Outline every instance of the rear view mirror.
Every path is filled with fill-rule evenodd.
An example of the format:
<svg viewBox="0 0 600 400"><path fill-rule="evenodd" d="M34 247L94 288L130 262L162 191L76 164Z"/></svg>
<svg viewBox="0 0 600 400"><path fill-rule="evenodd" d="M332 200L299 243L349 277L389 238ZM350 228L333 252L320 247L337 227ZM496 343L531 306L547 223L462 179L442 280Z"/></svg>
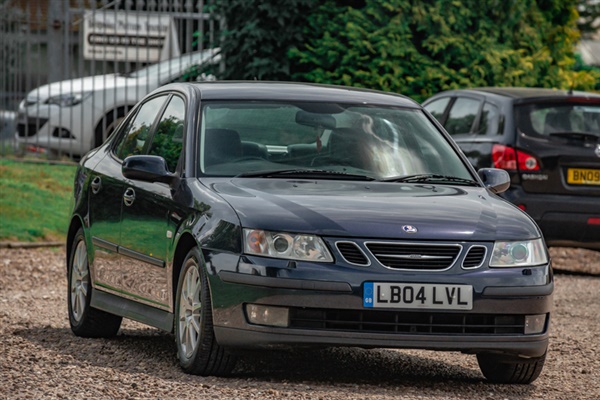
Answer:
<svg viewBox="0 0 600 400"><path fill-rule="evenodd" d="M498 194L506 191L510 186L510 178L509 173L502 169L490 168L483 168L478 170L478 174L487 188L488 188L494 193Z"/></svg>
<svg viewBox="0 0 600 400"><path fill-rule="evenodd" d="M336 119L331 115L327 114L323 114L313 113L301 110L297 112L295 120L298 124L317 128L334 129L336 126Z"/></svg>

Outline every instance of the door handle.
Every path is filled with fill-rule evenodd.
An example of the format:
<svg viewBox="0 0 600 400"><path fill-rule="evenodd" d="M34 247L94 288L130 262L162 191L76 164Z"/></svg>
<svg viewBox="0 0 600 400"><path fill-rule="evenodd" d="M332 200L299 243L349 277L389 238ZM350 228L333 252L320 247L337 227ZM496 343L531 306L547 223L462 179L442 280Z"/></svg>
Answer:
<svg viewBox="0 0 600 400"><path fill-rule="evenodd" d="M131 206L135 200L135 192L133 188L128 188L125 192L123 196L125 205L127 206Z"/></svg>
<svg viewBox="0 0 600 400"><path fill-rule="evenodd" d="M102 185L101 184L101 179L99 176L95 176L90 185L93 194L97 194L100 190Z"/></svg>

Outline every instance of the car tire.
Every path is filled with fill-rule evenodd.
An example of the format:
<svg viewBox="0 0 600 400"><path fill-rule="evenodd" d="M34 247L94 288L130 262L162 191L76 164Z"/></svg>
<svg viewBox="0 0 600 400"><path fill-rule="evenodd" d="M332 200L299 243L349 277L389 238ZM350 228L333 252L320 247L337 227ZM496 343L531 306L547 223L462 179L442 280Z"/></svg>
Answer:
<svg viewBox="0 0 600 400"><path fill-rule="evenodd" d="M528 384L534 381L539 377L544 365L546 357L546 353L542 356L537 358L525 359L517 357L511 357L482 353L477 355L477 359L480 369L483 374L490 382L495 383L522 384Z"/></svg>
<svg viewBox="0 0 600 400"><path fill-rule="evenodd" d="M103 144L113 132L116 128L126 116L126 107L121 107L119 108L108 112L96 127L95 131L94 142L94 148L99 146Z"/></svg>
<svg viewBox="0 0 600 400"><path fill-rule="evenodd" d="M211 375L218 376L228 375L234 367L236 361L234 356L228 352L216 342L213 327L211 297L206 273L201 262L202 258L197 246L189 251L185 259L179 276L176 299L175 318L175 335L178 356L181 367L186 373L205 376Z"/></svg>
<svg viewBox="0 0 600 400"><path fill-rule="evenodd" d="M91 296L91 281L86 243L83 230L79 229L73 240L68 265L68 310L70 326L75 335L82 337L99 338L105 338L115 336L120 328L122 317L99 310L90 306Z"/></svg>

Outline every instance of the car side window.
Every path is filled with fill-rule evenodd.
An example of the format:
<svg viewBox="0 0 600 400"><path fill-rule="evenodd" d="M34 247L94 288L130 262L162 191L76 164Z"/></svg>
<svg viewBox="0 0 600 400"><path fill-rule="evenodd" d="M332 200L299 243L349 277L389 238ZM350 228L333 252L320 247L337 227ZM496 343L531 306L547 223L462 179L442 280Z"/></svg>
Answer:
<svg viewBox="0 0 600 400"><path fill-rule="evenodd" d="M141 106L136 115L126 128L125 135L121 138L116 150L116 154L118 158L123 159L128 156L142 154L143 149L146 142L149 137L150 130L165 101L168 96L160 96L150 100Z"/></svg>
<svg viewBox="0 0 600 400"><path fill-rule="evenodd" d="M457 98L449 112L448 118L444 125L449 134L453 135L458 134L466 134L472 132L472 128L478 114L481 101L475 99L463 97Z"/></svg>
<svg viewBox="0 0 600 400"><path fill-rule="evenodd" d="M149 153L151 155L157 155L163 157L166 161L170 172L175 172L181 153L183 145L183 138L185 115L185 104L182 98L177 96L173 96L165 110L157 126L156 132L153 137Z"/></svg>
<svg viewBox="0 0 600 400"><path fill-rule="evenodd" d="M476 133L480 135L494 136L495 135L501 134L500 129L500 113L499 108L494 105L490 103L486 102L483 107L479 125L479 128Z"/></svg>
<svg viewBox="0 0 600 400"><path fill-rule="evenodd" d="M423 107L432 114L439 122L443 122L442 120L444 113L451 98L449 97L445 97L434 101Z"/></svg>

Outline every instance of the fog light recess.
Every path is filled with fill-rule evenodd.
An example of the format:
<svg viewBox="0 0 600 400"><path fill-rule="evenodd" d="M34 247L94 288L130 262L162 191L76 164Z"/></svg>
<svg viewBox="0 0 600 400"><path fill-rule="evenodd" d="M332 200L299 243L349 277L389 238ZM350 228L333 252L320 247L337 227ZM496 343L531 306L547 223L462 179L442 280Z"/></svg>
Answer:
<svg viewBox="0 0 600 400"><path fill-rule="evenodd" d="M246 311L247 317L250 323L258 325L262 325L280 327L285 327L289 326L289 309L284 307L278 307L250 304L246 304Z"/></svg>
<svg viewBox="0 0 600 400"><path fill-rule="evenodd" d="M539 314L537 315L527 315L525 318L525 327L524 334L538 334L543 332L545 328L546 324L546 314Z"/></svg>

